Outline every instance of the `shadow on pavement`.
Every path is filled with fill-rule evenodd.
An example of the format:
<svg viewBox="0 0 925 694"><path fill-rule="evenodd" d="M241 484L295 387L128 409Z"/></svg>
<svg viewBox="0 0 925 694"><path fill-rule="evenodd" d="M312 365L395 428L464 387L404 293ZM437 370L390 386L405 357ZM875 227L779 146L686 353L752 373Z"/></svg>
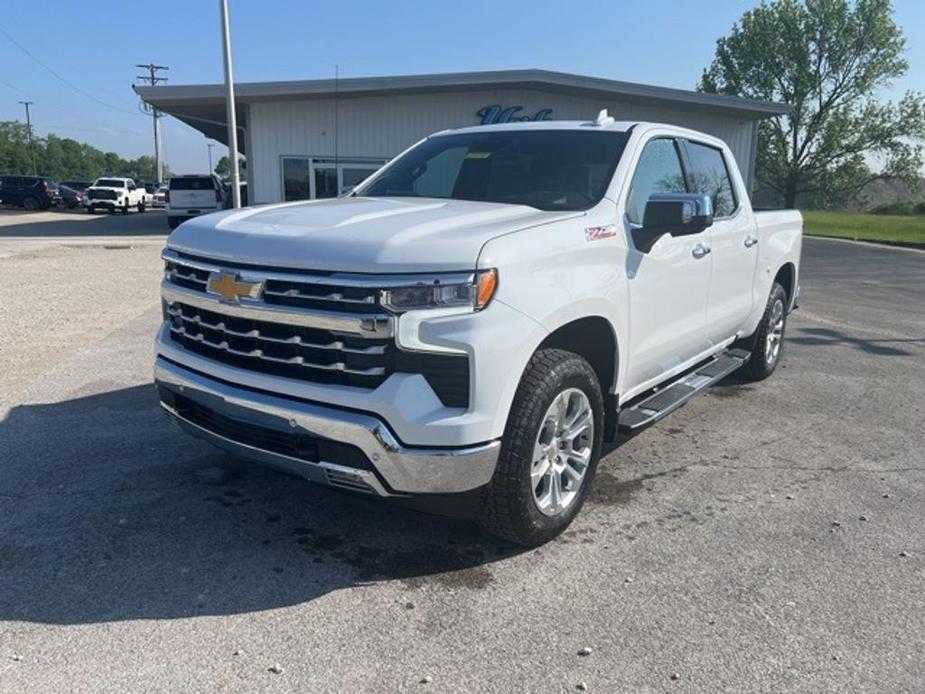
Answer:
<svg viewBox="0 0 925 694"><path fill-rule="evenodd" d="M860 338L831 328L802 328L798 329L799 335L793 336L788 336L788 340L798 344L810 346L834 346L839 345L852 347L876 356L909 356L911 352L893 345L908 344L925 344L925 338L895 339L879 339L873 340Z"/></svg>
<svg viewBox="0 0 925 694"><path fill-rule="evenodd" d="M118 213L99 213L91 216L83 209L30 212L3 208L0 212L0 238L7 237L70 237L77 238L89 236L166 236L169 232L166 216L162 210L150 210L142 214L133 211L126 215Z"/></svg>
<svg viewBox="0 0 925 694"><path fill-rule="evenodd" d="M69 624L246 613L305 602L335 590L377 580L398 579L411 588L431 584L438 588L478 590L493 582L491 564L517 551L484 535L465 523L314 485L297 478L231 460L222 453L181 433L161 415L152 385L86 395L80 392L62 403L18 406L0 424L0 620ZM101 382L92 386L97 392L112 384Z"/></svg>

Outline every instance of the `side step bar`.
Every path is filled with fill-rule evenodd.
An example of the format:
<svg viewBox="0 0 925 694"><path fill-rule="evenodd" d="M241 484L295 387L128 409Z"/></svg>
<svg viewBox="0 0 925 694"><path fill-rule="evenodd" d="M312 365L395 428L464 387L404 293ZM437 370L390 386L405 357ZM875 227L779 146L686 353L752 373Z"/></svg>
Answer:
<svg viewBox="0 0 925 694"><path fill-rule="evenodd" d="M623 433L635 433L657 421L681 406L702 391L743 366L749 360L751 352L741 349L734 349L728 351L682 376L677 380L621 410L619 414L618 423L619 430Z"/></svg>

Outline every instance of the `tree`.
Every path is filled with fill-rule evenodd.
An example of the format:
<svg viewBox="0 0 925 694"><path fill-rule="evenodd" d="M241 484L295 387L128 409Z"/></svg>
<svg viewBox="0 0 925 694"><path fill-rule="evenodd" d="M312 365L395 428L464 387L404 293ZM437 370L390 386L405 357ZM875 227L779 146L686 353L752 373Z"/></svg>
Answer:
<svg viewBox="0 0 925 694"><path fill-rule="evenodd" d="M226 156L222 156L218 161L213 172L221 178L229 177L231 172L230 159Z"/></svg>
<svg viewBox="0 0 925 694"><path fill-rule="evenodd" d="M718 39L713 63L704 71L699 86L700 91L788 103L793 107L789 114L766 119L759 124L759 143L756 160L757 185L771 192L789 208L798 200L824 206L838 203L857 194L862 186L874 178L890 175L909 181L917 178L923 162L921 141L925 138L925 101L920 93L908 92L897 102L879 102L874 93L905 73L909 66L903 57L906 42L900 28L894 23L890 0L773 0L743 14L728 36ZM875 174L868 168L871 161L880 161L882 172Z"/></svg>
<svg viewBox="0 0 925 694"><path fill-rule="evenodd" d="M35 138L34 143L37 173L61 180L79 180L90 181L104 175L132 177L138 181L153 181L155 177L155 161L153 157L144 155L134 160L126 160L113 152L103 152L85 143L81 143L69 138L62 138L50 133L44 138ZM27 126L21 123L0 121L0 173L21 174L32 174L32 169ZM169 176L169 168L164 164L165 178Z"/></svg>
<svg viewBox="0 0 925 694"><path fill-rule="evenodd" d="M215 165L214 173L223 179L229 178L231 174L231 168L229 156L222 156ZM244 157L239 156L239 174L242 180L246 180L246 161Z"/></svg>

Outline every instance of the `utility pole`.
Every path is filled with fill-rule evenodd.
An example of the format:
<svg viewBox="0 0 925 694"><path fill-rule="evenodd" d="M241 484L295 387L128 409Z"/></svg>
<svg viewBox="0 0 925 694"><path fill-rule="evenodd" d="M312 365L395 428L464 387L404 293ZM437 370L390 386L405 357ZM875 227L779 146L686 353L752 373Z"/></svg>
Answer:
<svg viewBox="0 0 925 694"><path fill-rule="evenodd" d="M19 103L25 106L29 143L31 163L32 163L32 174L37 175L36 165L34 152L33 135L31 120L30 106L35 103L31 101L19 101Z"/></svg>
<svg viewBox="0 0 925 694"><path fill-rule="evenodd" d="M231 184L234 208L241 208L240 178L238 159L237 127L236 120L234 88L229 24L227 0L220 0L224 61L224 67L226 94L226 105Z"/></svg>
<svg viewBox="0 0 925 694"><path fill-rule="evenodd" d="M158 184L163 181L163 167L161 154L160 131L159 121L161 114L157 109L152 107L153 122L155 146L155 172ZM147 64L136 64L136 67L148 70L149 75L138 75L137 78L147 82L152 86L162 82L166 82L169 78L156 76L159 70L168 70L169 67L151 63Z"/></svg>
<svg viewBox="0 0 925 694"><path fill-rule="evenodd" d="M212 148L216 145L213 143L207 143L209 163L209 174L213 173L212 154Z"/></svg>

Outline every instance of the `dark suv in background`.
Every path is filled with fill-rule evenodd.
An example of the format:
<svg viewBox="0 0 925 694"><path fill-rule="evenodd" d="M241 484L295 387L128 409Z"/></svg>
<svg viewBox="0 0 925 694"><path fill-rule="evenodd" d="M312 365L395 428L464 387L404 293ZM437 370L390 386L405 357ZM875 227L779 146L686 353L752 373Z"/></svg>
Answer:
<svg viewBox="0 0 925 694"><path fill-rule="evenodd" d="M61 198L57 182L47 177L35 176L4 175L0 177L0 205L23 207L28 210L44 210L61 203Z"/></svg>

